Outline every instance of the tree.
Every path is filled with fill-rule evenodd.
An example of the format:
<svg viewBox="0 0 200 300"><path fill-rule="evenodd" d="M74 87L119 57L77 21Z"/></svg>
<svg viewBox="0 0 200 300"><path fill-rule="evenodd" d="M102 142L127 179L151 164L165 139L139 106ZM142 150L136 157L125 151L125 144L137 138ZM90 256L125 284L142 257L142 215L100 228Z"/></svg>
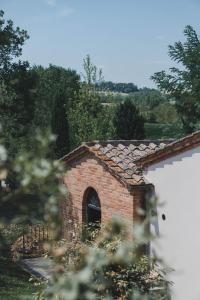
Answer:
<svg viewBox="0 0 200 300"><path fill-rule="evenodd" d="M130 99L126 99L124 103L122 103L117 107L113 122L116 134L116 138L121 139L129 140L130 139L142 139L145 137L144 126L144 121L142 117L140 115L138 110L134 104L132 103Z"/></svg>
<svg viewBox="0 0 200 300"><path fill-rule="evenodd" d="M128 98L134 103L139 110L141 114L144 118L146 122L155 122L156 120L156 118L153 112L153 111L160 103L164 103L169 100L167 98L167 97L162 94L161 93L161 92L155 89L145 88L143 88L134 93L129 94Z"/></svg>
<svg viewBox="0 0 200 300"><path fill-rule="evenodd" d="M54 150L55 156L59 158L69 152L70 148L69 126L68 122L69 114L71 106L73 106L80 88L79 75L74 71L69 69L65 69L61 67L50 65L48 68L38 67L33 68L35 69L38 75L38 81L36 89L36 100L35 109L34 124L35 128L44 128L49 127L56 136L56 144Z"/></svg>
<svg viewBox="0 0 200 300"><path fill-rule="evenodd" d="M30 70L28 62L17 61L17 59L22 53L22 47L28 38L28 33L24 30L22 30L18 27L14 28L13 22L11 20L5 21L3 17L5 12L0 11L0 70L1 90L2 96L0 99L0 108L1 122L3 129L5 141L10 155L15 155L16 151L19 151L25 144L25 136L29 136L29 129L31 128L33 116L34 99L33 94L34 94L35 74Z"/></svg>
<svg viewBox="0 0 200 300"><path fill-rule="evenodd" d="M3 131L6 144L10 155L13 156L24 147L28 147L29 149L30 144L27 138L31 136L30 132L32 128L32 124L34 115L34 90L36 79L36 74L30 70L27 63L20 62L17 64L13 64L10 72L6 74L6 78L2 81L0 90L1 89L4 96L0 97L0 107L1 123L3 127Z"/></svg>
<svg viewBox="0 0 200 300"><path fill-rule="evenodd" d="M21 56L22 52L22 47L25 42L29 37L26 30L22 30L18 27L14 28L13 25L13 21L11 20L5 21L4 17L4 13L1 9L0 12L0 75L7 73L12 65L12 63L13 59L18 57Z"/></svg>
<svg viewBox="0 0 200 300"><path fill-rule="evenodd" d="M55 157L60 158L65 155L70 151L70 147L69 130L68 119L67 117L66 106L63 99L56 98L55 107L53 114L52 130L56 136L56 141L54 150L55 154Z"/></svg>
<svg viewBox="0 0 200 300"><path fill-rule="evenodd" d="M82 75L84 79L84 82L82 82L80 91L77 95L76 101L74 101L71 107L69 115L70 132L71 138L71 144L73 148L81 144L82 142L89 141L96 139L107 139L113 137L112 113L112 109L108 107L104 107L101 103L101 97L100 93L96 89L96 83L100 81L102 77L101 69L99 69L92 63L89 54L83 61L84 72Z"/></svg>
<svg viewBox="0 0 200 300"><path fill-rule="evenodd" d="M88 90L88 87L84 86L80 91L75 102L70 111L69 116L70 129L71 143L73 149L83 142L94 140L111 139L113 136L112 113L112 107L103 107L100 100L100 95L94 91Z"/></svg>
<svg viewBox="0 0 200 300"><path fill-rule="evenodd" d="M199 126L200 122L200 41L197 34L193 28L189 25L184 28L184 34L186 39L187 40L183 43L179 41L174 44L169 46L169 55L172 60L177 63L181 64L181 68L175 67L170 68L170 73L168 74L164 71L158 72L153 75L152 78L157 84L160 89L166 93L174 97L176 102L176 107L181 119L185 133L189 133L200 127Z"/></svg>
<svg viewBox="0 0 200 300"><path fill-rule="evenodd" d="M93 87L94 88L96 84L99 84L103 79L102 70L100 67L98 70L97 66L92 63L89 53L83 60L83 65L84 73L83 71L82 76L83 78L85 83L91 87L89 88Z"/></svg>
<svg viewBox="0 0 200 300"><path fill-rule="evenodd" d="M160 103L158 106L153 109L151 113L153 117L154 117L157 123L166 124L180 124L181 126L180 122L175 106L176 105L171 104L168 102L163 102L165 103Z"/></svg>

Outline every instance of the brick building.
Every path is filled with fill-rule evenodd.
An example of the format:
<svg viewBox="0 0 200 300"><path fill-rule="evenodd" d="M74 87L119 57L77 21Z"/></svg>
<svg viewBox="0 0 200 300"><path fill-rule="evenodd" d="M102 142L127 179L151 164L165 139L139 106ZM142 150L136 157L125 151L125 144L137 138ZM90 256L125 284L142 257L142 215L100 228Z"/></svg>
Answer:
<svg viewBox="0 0 200 300"><path fill-rule="evenodd" d="M143 205L144 194L151 185L145 180L138 162L144 157L165 146L169 141L137 141L133 140L131 141L113 141L86 143L67 155L63 159L66 164L67 169L64 178L64 182L68 189L69 194L66 203L62 205L62 210L64 221L64 236L69 237L70 232L69 228L74 224L88 223L97 221L104 223L111 219L113 215L119 215L128 220L135 222L138 218L138 212L137 207Z"/></svg>

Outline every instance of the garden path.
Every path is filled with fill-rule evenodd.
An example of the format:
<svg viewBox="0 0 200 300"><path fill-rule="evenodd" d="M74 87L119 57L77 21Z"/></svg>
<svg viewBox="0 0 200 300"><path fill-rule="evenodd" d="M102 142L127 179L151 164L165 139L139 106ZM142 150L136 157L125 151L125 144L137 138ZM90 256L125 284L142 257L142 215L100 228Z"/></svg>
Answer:
<svg viewBox="0 0 200 300"><path fill-rule="evenodd" d="M52 260L48 258L43 257L39 257L37 258L23 259L17 262L18 265L23 269L29 273L33 276L47 280L51 278L54 270L54 264Z"/></svg>

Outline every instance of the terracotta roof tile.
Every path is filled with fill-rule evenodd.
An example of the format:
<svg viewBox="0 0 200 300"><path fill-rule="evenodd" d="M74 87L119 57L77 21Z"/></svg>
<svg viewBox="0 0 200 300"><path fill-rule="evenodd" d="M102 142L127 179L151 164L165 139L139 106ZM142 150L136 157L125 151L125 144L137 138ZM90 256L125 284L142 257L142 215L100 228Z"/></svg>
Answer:
<svg viewBox="0 0 200 300"><path fill-rule="evenodd" d="M69 162L73 160L81 154L81 150L84 153L88 152L92 153L107 165L108 168L120 179L124 182L131 185L137 185L146 184L145 179L142 174L142 169L138 166L137 162L153 153L158 151L163 148L172 141L166 140L155 140L157 141L149 140L127 140L121 140L119 141L116 140L112 141L96 141L88 143L85 143L81 146L65 156L61 158L67 162Z"/></svg>
<svg viewBox="0 0 200 300"><path fill-rule="evenodd" d="M170 141L156 140L158 141L144 140L140 141L136 140L131 141L115 141L99 142L101 141L86 143L86 145L96 153L102 159L117 172L118 172L123 179L128 180L132 180L132 184L140 184L145 183L145 179L143 178L142 173L136 163L138 161L142 158L146 156L167 145ZM111 164L111 160L113 163L115 164Z"/></svg>

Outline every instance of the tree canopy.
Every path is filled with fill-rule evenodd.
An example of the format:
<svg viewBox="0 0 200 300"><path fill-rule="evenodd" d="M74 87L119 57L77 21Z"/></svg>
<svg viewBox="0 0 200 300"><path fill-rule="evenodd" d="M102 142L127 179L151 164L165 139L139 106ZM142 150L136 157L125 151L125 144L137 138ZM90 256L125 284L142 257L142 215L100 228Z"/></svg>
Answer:
<svg viewBox="0 0 200 300"><path fill-rule="evenodd" d="M28 38L28 35L26 31L18 27L14 27L13 21L4 19L4 12L0 10L0 89L1 96L0 99L0 108L1 122L3 129L5 142L8 149L12 155L20 148L23 148L27 136L32 123L34 111L33 107L34 105L34 97L33 99L35 80L35 76L34 72L30 71L28 62L23 62L17 59L22 53L22 47Z"/></svg>
<svg viewBox="0 0 200 300"><path fill-rule="evenodd" d="M180 115L183 126L186 133L189 133L200 127L199 126L200 114L200 41L198 36L194 28L188 25L184 30L184 35L187 41L183 42L179 41L174 44L169 46L169 57L177 64L181 67L175 66L169 69L169 74L165 71L158 72L153 75L152 78L157 84L160 89L166 93L174 97L176 102L176 106L177 110Z"/></svg>
<svg viewBox="0 0 200 300"><path fill-rule="evenodd" d="M54 150L56 157L60 157L68 153L71 148L70 142L69 123L69 113L70 109L73 105L77 98L77 94L79 93L80 85L80 78L76 71L56 66L51 65L47 68L39 67L34 67L38 77L37 81L35 103L34 124L35 128L51 128L52 132L56 135L56 146Z"/></svg>
<svg viewBox="0 0 200 300"><path fill-rule="evenodd" d="M69 116L70 131L71 141L72 148L73 148L79 145L83 142L98 139L111 139L113 136L113 123L112 125L113 112L112 108L108 107L104 107L101 102L101 97L96 88L96 83L101 81L102 75L101 69L99 69L93 64L89 55L87 55L83 62L83 74L84 82L82 82L81 87L76 99L73 103L70 109Z"/></svg>
<svg viewBox="0 0 200 300"><path fill-rule="evenodd" d="M22 30L18 27L14 28L14 25L12 20L7 20L7 22L4 18L4 13L1 9L0 12L0 74L2 77L2 72L6 73L11 68L13 59L18 57L21 56L22 52L22 46L23 46L25 42L29 37L26 30Z"/></svg>

